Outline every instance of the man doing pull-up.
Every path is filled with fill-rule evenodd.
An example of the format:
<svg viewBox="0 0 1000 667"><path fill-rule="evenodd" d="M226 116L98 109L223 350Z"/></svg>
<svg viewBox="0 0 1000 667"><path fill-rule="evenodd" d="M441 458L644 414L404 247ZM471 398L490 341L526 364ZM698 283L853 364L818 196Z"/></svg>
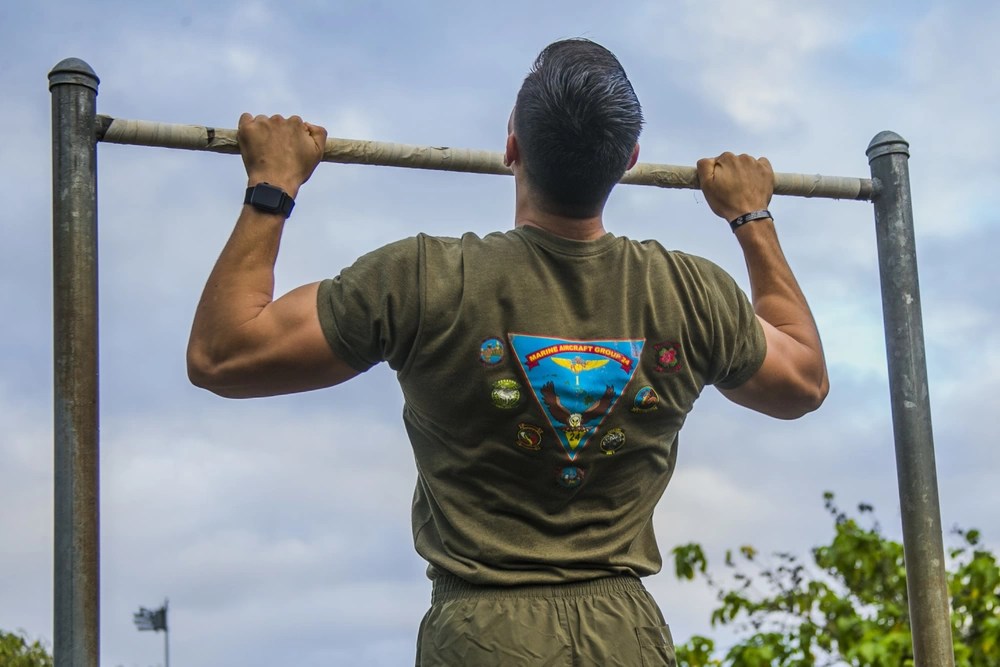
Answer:
<svg viewBox="0 0 1000 667"><path fill-rule="evenodd" d="M729 275L706 259L608 233L604 227L603 208L615 184L636 161L643 113L628 78L613 53L588 40L565 40L544 48L521 87L508 126L504 160L515 176L514 228L480 237L439 238L420 234L377 249L330 279L306 285L273 300L274 268L282 229L292 202L321 159L327 131L297 118L241 116L238 136L250 186L236 227L207 282L195 315L187 357L192 382L227 397L264 396L317 389L342 383L384 361L396 372L405 400L403 416L418 470L412 514L414 544L433 582L432 602L418 637L418 666L673 665L673 647L664 618L639 579L658 572L662 561L653 533L652 512L674 472L679 431L704 385L714 385L731 401L776 417L793 419L820 406L828 390L827 374L819 336L805 299L782 254L769 211L774 176L767 160L729 154L697 162L700 185L711 210L730 223L748 265L752 304Z"/></svg>

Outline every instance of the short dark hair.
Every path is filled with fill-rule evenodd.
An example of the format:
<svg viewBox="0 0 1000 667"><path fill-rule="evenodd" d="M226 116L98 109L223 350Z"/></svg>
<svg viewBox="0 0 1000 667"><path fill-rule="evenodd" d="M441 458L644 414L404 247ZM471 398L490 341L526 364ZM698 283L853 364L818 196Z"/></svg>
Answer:
<svg viewBox="0 0 1000 667"><path fill-rule="evenodd" d="M614 186L624 174L642 128L643 120L640 104L625 71L613 53L597 43L584 39L568 39L549 44L537 57L518 94L513 117L513 127L520 151L520 158L528 181L553 211L572 217L586 217L598 213Z"/></svg>

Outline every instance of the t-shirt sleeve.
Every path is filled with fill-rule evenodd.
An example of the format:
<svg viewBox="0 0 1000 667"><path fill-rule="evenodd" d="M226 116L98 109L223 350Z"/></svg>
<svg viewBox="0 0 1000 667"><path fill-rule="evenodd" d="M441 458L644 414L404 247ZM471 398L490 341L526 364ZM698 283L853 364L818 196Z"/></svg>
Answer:
<svg viewBox="0 0 1000 667"><path fill-rule="evenodd" d="M739 386L751 378L763 364L767 349L763 330L745 293L731 276L717 265L707 260L700 259L699 268L704 278L712 333L712 347L706 383L713 384L722 389L731 389Z"/></svg>
<svg viewBox="0 0 1000 667"><path fill-rule="evenodd" d="M363 256L333 279L321 281L317 299L318 314L323 332L334 353L354 369L363 372L384 360L397 372L405 365L414 348L421 315L420 247L418 238L409 238L383 247Z"/></svg>

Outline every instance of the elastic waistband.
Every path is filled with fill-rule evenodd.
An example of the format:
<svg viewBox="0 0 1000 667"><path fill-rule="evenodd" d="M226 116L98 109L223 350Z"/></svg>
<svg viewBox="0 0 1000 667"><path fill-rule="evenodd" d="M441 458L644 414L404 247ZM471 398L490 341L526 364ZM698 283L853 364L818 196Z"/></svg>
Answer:
<svg viewBox="0 0 1000 667"><path fill-rule="evenodd" d="M566 598L618 593L645 593L646 590L639 578L632 576L613 576L590 580L560 584L527 585L515 586L491 586L475 585L451 574L444 574L433 580L432 588L432 604L449 600L468 598L497 599L504 598Z"/></svg>

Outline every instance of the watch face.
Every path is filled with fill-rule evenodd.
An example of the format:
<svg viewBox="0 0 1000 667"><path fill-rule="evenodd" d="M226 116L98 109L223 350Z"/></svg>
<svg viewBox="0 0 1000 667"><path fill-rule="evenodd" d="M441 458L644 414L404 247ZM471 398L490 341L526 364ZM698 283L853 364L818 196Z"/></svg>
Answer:
<svg viewBox="0 0 1000 667"><path fill-rule="evenodd" d="M269 210L276 211L280 210L280 206L283 194L283 191L276 187L265 184L259 184L254 188L251 200L251 204L256 207Z"/></svg>

